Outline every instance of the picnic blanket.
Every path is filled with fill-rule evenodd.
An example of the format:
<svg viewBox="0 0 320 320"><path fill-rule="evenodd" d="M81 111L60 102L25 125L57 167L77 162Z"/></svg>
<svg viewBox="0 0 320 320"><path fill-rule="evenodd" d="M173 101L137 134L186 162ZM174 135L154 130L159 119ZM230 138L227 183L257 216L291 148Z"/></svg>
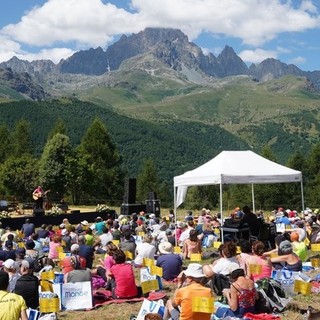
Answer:
<svg viewBox="0 0 320 320"><path fill-rule="evenodd" d="M120 298L116 299L112 298L112 293L110 290L106 290L106 289L101 288L93 291L93 308L98 308L99 306L111 304L116 303L116 304L123 303L131 303L140 302L144 300L145 298L151 301L155 301L163 298L166 297L166 293L161 291L154 292L148 293L150 294L146 297L144 296L132 298Z"/></svg>

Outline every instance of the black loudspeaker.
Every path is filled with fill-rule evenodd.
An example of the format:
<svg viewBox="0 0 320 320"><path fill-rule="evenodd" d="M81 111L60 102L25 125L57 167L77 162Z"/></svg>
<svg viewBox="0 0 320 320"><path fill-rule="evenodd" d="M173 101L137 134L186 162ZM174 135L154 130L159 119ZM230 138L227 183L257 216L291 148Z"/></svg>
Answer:
<svg viewBox="0 0 320 320"><path fill-rule="evenodd" d="M129 178L125 180L125 184L124 197L123 202L127 204L134 204L136 201L136 179L134 178Z"/></svg>
<svg viewBox="0 0 320 320"><path fill-rule="evenodd" d="M146 212L146 205L140 204L122 204L120 209L121 215L132 215L130 214L135 213L139 214L140 211L142 211Z"/></svg>
<svg viewBox="0 0 320 320"><path fill-rule="evenodd" d="M154 213L156 217L159 217L160 215L160 200L146 200L146 213Z"/></svg>
<svg viewBox="0 0 320 320"><path fill-rule="evenodd" d="M157 199L157 195L156 192L149 192L148 195L148 200L156 200Z"/></svg>
<svg viewBox="0 0 320 320"><path fill-rule="evenodd" d="M36 216L44 216L45 212L45 210L40 208L37 208L33 210L33 215Z"/></svg>

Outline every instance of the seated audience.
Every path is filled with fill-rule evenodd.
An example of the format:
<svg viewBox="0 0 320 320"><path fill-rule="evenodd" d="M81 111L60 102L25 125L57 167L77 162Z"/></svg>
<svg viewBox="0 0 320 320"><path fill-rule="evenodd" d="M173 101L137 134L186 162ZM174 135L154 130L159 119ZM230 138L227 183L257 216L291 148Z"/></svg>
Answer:
<svg viewBox="0 0 320 320"><path fill-rule="evenodd" d="M279 256L271 258L271 260L272 264L279 263L288 270L293 271L302 271L302 262L300 258L293 252L293 247L291 242L287 240L285 240L280 243L279 248Z"/></svg>
<svg viewBox="0 0 320 320"><path fill-rule="evenodd" d="M241 253L237 254L237 258L239 262L240 268L244 269L245 270L245 274L247 274L247 262L249 258L253 255L252 250L252 246L249 240L244 239L240 239L239 244L240 250L241 248Z"/></svg>
<svg viewBox="0 0 320 320"><path fill-rule="evenodd" d="M61 237L58 235L54 235L51 239L49 243L49 250L48 257L53 260L58 259L59 255L58 248L61 247L62 249L61 241Z"/></svg>
<svg viewBox="0 0 320 320"><path fill-rule="evenodd" d="M71 247L71 256L66 256L61 262L62 273L65 274L66 274L74 269L74 265L71 258L73 256L77 256L77 258L80 263L81 268L84 269L86 266L86 262L84 258L79 256L79 245L77 244L73 244Z"/></svg>
<svg viewBox="0 0 320 320"><path fill-rule="evenodd" d="M227 299L229 307L218 307L215 315L219 318L232 317L242 318L244 314L249 313L255 313L255 302L258 297L255 287L254 282L250 279L245 277L244 270L239 268L233 271L230 275L231 284L230 289L224 289L223 294Z"/></svg>
<svg viewBox="0 0 320 320"><path fill-rule="evenodd" d="M304 241L300 241L300 237L298 232L294 232L290 234L290 239L292 243L293 248L293 252L300 258L302 262L306 261L308 254L308 250L306 245Z"/></svg>
<svg viewBox="0 0 320 320"><path fill-rule="evenodd" d="M79 249L79 256L85 258L86 262L86 268L87 268L91 269L93 264L94 256L94 248L86 244L86 240L84 235L80 235L78 239Z"/></svg>
<svg viewBox="0 0 320 320"><path fill-rule="evenodd" d="M18 278L14 289L14 293L21 295L24 299L28 308L37 309L39 306L39 279L33 275L34 268L35 266L34 261L31 257L27 257L23 260L22 260L20 269L21 277Z"/></svg>
<svg viewBox="0 0 320 320"><path fill-rule="evenodd" d="M260 241L255 241L252 246L252 249L253 255L248 258L247 263L247 276L253 280L254 282L265 277L271 277L272 269L272 265L271 261L267 258L263 256L265 249L264 243ZM250 265L261 265L261 273L251 272Z"/></svg>
<svg viewBox="0 0 320 320"><path fill-rule="evenodd" d="M189 233L189 238L186 239L183 244L183 253L184 259L189 259L191 258L191 254L201 254L202 251L201 240L198 239L197 232L195 229L191 229Z"/></svg>
<svg viewBox="0 0 320 320"><path fill-rule="evenodd" d="M152 244L151 245L152 239L152 237L150 235L146 234L143 238L142 242L137 245L136 249L136 253L134 262L134 266L137 267L142 267L143 265L143 259L145 258L154 259L154 256L156 251L156 247Z"/></svg>
<svg viewBox="0 0 320 320"><path fill-rule="evenodd" d="M176 254L173 253L173 247L171 243L169 242L162 242L161 244L160 242L158 249L160 253L160 255L157 260L155 264L159 267L162 267L163 273L162 277L166 280L174 280L180 274L182 265L182 259L180 255Z"/></svg>
<svg viewBox="0 0 320 320"><path fill-rule="evenodd" d="M64 278L65 283L70 283L91 281L92 277L90 269L84 268L83 268L81 264L80 258L78 255L74 255L70 257L70 261L72 266L72 270L67 273L66 274Z"/></svg>
<svg viewBox="0 0 320 320"><path fill-rule="evenodd" d="M9 284L9 275L4 271L0 269L0 295L1 315L2 315L1 319L19 320L29 320L26 312L27 307L24 298L20 295L8 292L7 293L7 289Z"/></svg>
<svg viewBox="0 0 320 320"><path fill-rule="evenodd" d="M205 274L203 273L201 264L195 263L190 263L187 269L179 274L177 284L177 289L175 292L173 297L167 301L164 319L169 319L170 317L174 320L182 319L203 320L209 320L211 317L211 313L195 312L192 311L192 301L193 297L212 298L213 296L211 289L206 287L202 284L205 278Z"/></svg>
<svg viewBox="0 0 320 320"><path fill-rule="evenodd" d="M119 249L120 249L125 252L125 251L129 251L132 255L132 260L136 259L135 258L136 244L133 237L132 238L131 232L132 231L128 230L124 232L124 238L119 244Z"/></svg>
<svg viewBox="0 0 320 320"><path fill-rule="evenodd" d="M13 292L16 284L17 279L21 276L17 269L18 267L18 263L11 259L7 259L3 264L3 270L8 273L9 277L9 284L7 290L9 292Z"/></svg>
<svg viewBox="0 0 320 320"><path fill-rule="evenodd" d="M236 244L232 241L228 241L230 242L225 242L221 247L221 253L222 257L212 263L212 264L208 265L204 265L203 268L204 273L207 277L211 277L215 275L216 274L229 275L233 271L239 268L240 266L238 260L236 256L237 249Z"/></svg>
<svg viewBox="0 0 320 320"><path fill-rule="evenodd" d="M126 256L122 250L118 250L113 253L113 258L116 264L111 267L107 272L108 279L107 288L112 291L112 295L114 299L121 298L132 298L138 296L138 290L135 283L135 278L131 264L126 263Z"/></svg>

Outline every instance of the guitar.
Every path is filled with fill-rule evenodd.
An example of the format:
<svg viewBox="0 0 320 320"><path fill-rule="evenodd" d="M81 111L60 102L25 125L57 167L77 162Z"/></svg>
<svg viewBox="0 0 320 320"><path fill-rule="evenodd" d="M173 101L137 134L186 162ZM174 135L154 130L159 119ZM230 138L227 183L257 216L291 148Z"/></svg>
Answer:
<svg viewBox="0 0 320 320"><path fill-rule="evenodd" d="M40 192L35 193L34 192L32 196L35 201L42 197L44 196L42 195L46 195L49 191L50 193L50 190L46 190L44 193Z"/></svg>

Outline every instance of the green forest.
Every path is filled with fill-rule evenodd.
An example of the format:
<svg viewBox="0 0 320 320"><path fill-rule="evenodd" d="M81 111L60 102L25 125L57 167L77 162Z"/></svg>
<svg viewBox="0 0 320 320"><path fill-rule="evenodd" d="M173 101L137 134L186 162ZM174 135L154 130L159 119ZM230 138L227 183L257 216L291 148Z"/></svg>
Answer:
<svg viewBox="0 0 320 320"><path fill-rule="evenodd" d="M137 201L142 203L146 200L148 192L155 191L163 206L170 207L173 203L173 177L193 168L209 160L224 150L248 150L252 148L243 139L215 125L206 125L200 122L184 121L164 121L153 123L143 120L139 120L114 112L112 108L105 107L72 98L65 98L48 101L40 101L36 102L24 100L0 104L1 123L0 128L0 194L4 197L14 196L21 202L29 201L33 189L39 184L50 190L54 202L63 198L73 204L89 204L106 203L117 206L123 202L124 183L127 178L137 178ZM320 145L305 143L304 137L300 135L292 136L281 126L267 124L254 134L256 140L261 136L261 150L252 150L267 158L303 172L306 204L310 207L319 207ZM281 206L299 209L301 205L300 186L280 184L256 186L256 208L269 210ZM218 190L215 186L190 188L185 206L191 208L200 208L204 206L212 208L218 207ZM251 202L250 186L226 186L224 194L228 207L247 204ZM278 140L272 147L262 143L268 133L271 137L275 129L278 133ZM246 130L246 134L258 129L253 126ZM292 150L292 144L298 146Z"/></svg>

